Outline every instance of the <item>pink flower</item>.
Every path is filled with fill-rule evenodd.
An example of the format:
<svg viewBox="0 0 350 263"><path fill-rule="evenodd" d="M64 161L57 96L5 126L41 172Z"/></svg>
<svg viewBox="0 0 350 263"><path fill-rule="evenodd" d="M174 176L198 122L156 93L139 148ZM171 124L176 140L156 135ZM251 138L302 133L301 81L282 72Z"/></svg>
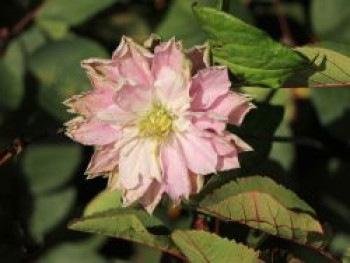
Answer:
<svg viewBox="0 0 350 263"><path fill-rule="evenodd" d="M80 115L67 123L67 136L83 144L97 146L87 170L89 178L102 175L109 177L109 188L122 190L124 204L128 205L137 200L151 213L159 202L166 192L175 203L187 198L201 189L204 175L239 167L238 152L252 149L238 137L225 131L227 123L239 126L249 110L254 107L249 98L241 94L229 90L231 84L225 67L209 67L207 46L200 46L184 52L180 43L173 39L155 46L153 53L144 47L137 44L127 37L123 37L119 46L113 54L112 59L89 59L82 62L82 67L86 70L94 89L81 95L74 96L65 102L73 113Z"/></svg>

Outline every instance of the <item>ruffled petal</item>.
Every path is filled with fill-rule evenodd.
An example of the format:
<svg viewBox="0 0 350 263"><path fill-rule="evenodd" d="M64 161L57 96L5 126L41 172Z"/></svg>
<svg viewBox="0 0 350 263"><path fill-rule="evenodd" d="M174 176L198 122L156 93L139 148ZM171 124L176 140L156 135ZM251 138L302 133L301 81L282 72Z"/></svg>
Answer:
<svg viewBox="0 0 350 263"><path fill-rule="evenodd" d="M108 86L109 87L114 87L115 85L121 78L118 66L116 62L112 60L108 59L89 58L91 59L82 60L81 64L82 68L84 68L90 79L96 88L104 87Z"/></svg>
<svg viewBox="0 0 350 263"><path fill-rule="evenodd" d="M143 160L141 156L142 154L143 141L135 139L122 147L120 151L119 173L120 177L120 182L123 188L128 190L137 188L141 183L141 174L142 170L141 169Z"/></svg>
<svg viewBox="0 0 350 263"><path fill-rule="evenodd" d="M125 125L136 120L137 116L134 112L127 112L123 110L115 104L99 112L95 117L104 122L116 125Z"/></svg>
<svg viewBox="0 0 350 263"><path fill-rule="evenodd" d="M211 144L208 138L204 138L190 132L185 133L177 134L177 137L182 149L183 155L184 155L187 167L194 173L203 175L215 172L217 163L217 154Z"/></svg>
<svg viewBox="0 0 350 263"><path fill-rule="evenodd" d="M175 203L179 202L183 198L188 198L191 191L191 187L188 170L186 166L186 161L183 157L180 146L177 141L175 137L171 137L169 140L162 145L160 153L163 175L163 179L165 190L171 198Z"/></svg>
<svg viewBox="0 0 350 263"><path fill-rule="evenodd" d="M85 145L96 145L100 146L109 144L118 140L120 133L120 129L107 123L102 122L97 119L92 119L88 120L78 117L70 121L65 124L67 127L66 131L66 135L74 140L79 142Z"/></svg>
<svg viewBox="0 0 350 263"><path fill-rule="evenodd" d="M123 203L126 207L127 206L133 203L141 198L148 193L147 192L147 191L150 187L153 180L152 180L149 178L143 178L139 179L142 181L140 183L136 188L132 189L126 189L123 195Z"/></svg>
<svg viewBox="0 0 350 263"><path fill-rule="evenodd" d="M192 111L203 111L207 109L221 96L227 93L231 84L228 77L228 73L226 67L210 67L199 71L197 75L192 78L192 84L190 88L190 94L192 99L191 106Z"/></svg>
<svg viewBox="0 0 350 263"><path fill-rule="evenodd" d="M165 105L172 110L177 113L182 112L189 108L190 103L190 99L189 95L188 86L185 79L180 74L168 67L163 67L160 72L157 79L154 84L156 95L160 102Z"/></svg>
<svg viewBox="0 0 350 263"><path fill-rule="evenodd" d="M198 71L207 67L209 67L209 45L207 44L203 44L205 45L196 46L186 51L186 53L192 64L191 73L193 75L195 75Z"/></svg>
<svg viewBox="0 0 350 263"><path fill-rule="evenodd" d="M105 109L114 104L113 99L115 92L113 89L106 87L100 87L95 89L94 89L80 95L76 95L65 101L64 104L70 107L69 112L80 114L84 116L89 117Z"/></svg>
<svg viewBox="0 0 350 263"><path fill-rule="evenodd" d="M143 112L148 108L149 108L152 102L152 90L148 88L141 86L133 86L126 84L117 92L114 99L115 103L119 106L119 108L125 111L126 112Z"/></svg>
<svg viewBox="0 0 350 263"><path fill-rule="evenodd" d="M103 146L97 148L94 153L87 168L86 172L89 176L88 178L90 179L95 177L96 176L103 174L109 175L110 172L115 170L117 167L119 160L119 152L117 148L112 144L110 145Z"/></svg>
<svg viewBox="0 0 350 263"><path fill-rule="evenodd" d="M164 192L164 186L158 182L157 181L153 181L153 183L149 186L147 190L140 199L140 201L141 205L145 208L148 213L152 214L155 208L161 200L161 198Z"/></svg>
<svg viewBox="0 0 350 263"><path fill-rule="evenodd" d="M133 40L124 36L122 39L120 44L113 54L112 59L114 61L117 63L120 74L129 84L134 85L139 85L147 87L152 87L153 81L153 77L151 73L150 66L151 61L153 56L148 50L134 42Z"/></svg>
<svg viewBox="0 0 350 263"><path fill-rule="evenodd" d="M161 72L164 68L169 68L174 71L189 78L190 71L189 73L190 66L188 62L186 62L184 55L182 51L182 47L180 43L175 41L174 38L166 42L161 44L155 47L154 54L154 58L152 64L152 72L155 78L158 79Z"/></svg>

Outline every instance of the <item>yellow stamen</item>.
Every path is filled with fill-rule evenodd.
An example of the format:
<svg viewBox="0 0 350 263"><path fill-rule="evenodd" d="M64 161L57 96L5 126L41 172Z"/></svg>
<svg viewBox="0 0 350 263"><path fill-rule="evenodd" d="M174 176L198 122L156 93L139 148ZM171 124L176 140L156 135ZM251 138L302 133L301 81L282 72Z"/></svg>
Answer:
<svg viewBox="0 0 350 263"><path fill-rule="evenodd" d="M157 139L161 139L167 135L172 129L172 125L173 117L167 110L164 106L157 102L154 103L152 108L144 117L138 124L139 130L139 135L146 137L153 137Z"/></svg>

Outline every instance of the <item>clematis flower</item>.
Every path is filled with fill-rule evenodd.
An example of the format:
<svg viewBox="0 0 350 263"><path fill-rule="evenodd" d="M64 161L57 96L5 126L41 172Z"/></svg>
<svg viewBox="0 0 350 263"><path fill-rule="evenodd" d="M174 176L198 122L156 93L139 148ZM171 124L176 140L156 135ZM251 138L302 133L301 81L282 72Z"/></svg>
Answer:
<svg viewBox="0 0 350 263"><path fill-rule="evenodd" d="M180 43L172 39L167 42L158 42L153 51L135 43L129 38L123 37L119 46L113 54L111 59L89 59L82 61L82 66L85 70L94 88L84 94L73 96L65 102L71 112L79 116L66 123L66 134L74 140L83 144L95 146L95 150L87 169L88 178L107 175L109 188L122 190L124 204L128 205L138 200L151 214L165 192L176 203L201 190L204 175L239 167L238 154L251 149L243 140L225 130L228 123L233 125L240 126L245 116L254 106L249 98L236 92L229 90L231 84L228 77L227 67L218 66L210 67L208 60L208 47L204 45L195 47L188 51L184 51ZM148 43L154 44L151 39Z"/></svg>

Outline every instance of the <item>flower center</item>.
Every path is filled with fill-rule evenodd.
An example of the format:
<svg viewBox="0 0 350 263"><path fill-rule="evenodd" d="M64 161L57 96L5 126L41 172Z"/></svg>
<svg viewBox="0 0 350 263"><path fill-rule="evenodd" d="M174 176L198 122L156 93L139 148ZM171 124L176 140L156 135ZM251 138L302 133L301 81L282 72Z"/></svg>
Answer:
<svg viewBox="0 0 350 263"><path fill-rule="evenodd" d="M146 137L154 137L160 139L168 134L172 130L172 126L173 116L166 110L164 106L159 103L154 103L152 108L146 115L138 124L139 130L140 135Z"/></svg>

